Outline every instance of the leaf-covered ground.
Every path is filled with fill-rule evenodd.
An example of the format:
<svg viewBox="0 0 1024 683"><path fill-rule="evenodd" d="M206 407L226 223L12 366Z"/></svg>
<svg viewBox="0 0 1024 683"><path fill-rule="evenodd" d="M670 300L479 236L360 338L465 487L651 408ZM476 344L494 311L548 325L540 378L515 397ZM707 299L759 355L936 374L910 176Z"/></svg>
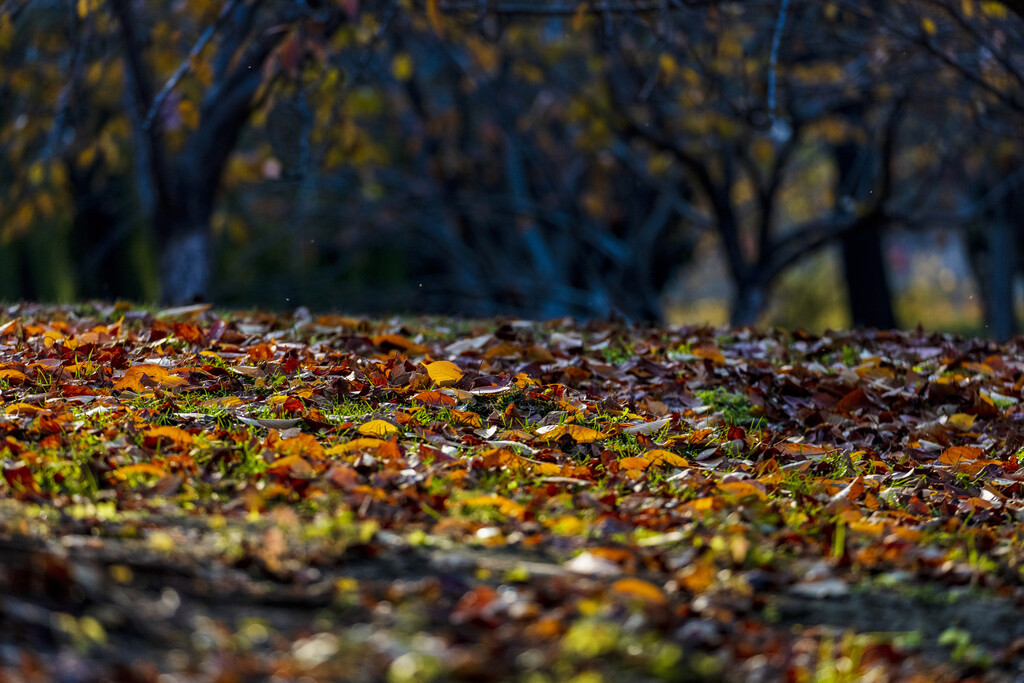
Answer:
<svg viewBox="0 0 1024 683"><path fill-rule="evenodd" d="M377 322L296 313L222 315L201 307L153 313L122 307L62 308L16 306L0 311L0 669L5 680L242 680L466 680L583 681L696 680L1005 680L1020 674L1024 652L1022 410L1022 348L924 333L801 333L635 328L606 323L420 320Z"/></svg>

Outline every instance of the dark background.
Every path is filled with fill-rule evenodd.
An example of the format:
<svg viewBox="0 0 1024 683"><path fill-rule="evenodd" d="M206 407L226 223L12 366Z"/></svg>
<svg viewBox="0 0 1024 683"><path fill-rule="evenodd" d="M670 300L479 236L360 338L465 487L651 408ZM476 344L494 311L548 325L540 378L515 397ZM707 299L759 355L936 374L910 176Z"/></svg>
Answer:
<svg viewBox="0 0 1024 683"><path fill-rule="evenodd" d="M209 299L222 306L379 313L602 317L613 315L634 321L782 324L788 326L927 326L1004 338L1016 331L1024 171L1024 22L1021 3L927 0L918 2L744 3L609 0L605 2L345 0L338 2L80 0L72 2L0 1L0 299L63 301L103 298L174 304Z"/></svg>

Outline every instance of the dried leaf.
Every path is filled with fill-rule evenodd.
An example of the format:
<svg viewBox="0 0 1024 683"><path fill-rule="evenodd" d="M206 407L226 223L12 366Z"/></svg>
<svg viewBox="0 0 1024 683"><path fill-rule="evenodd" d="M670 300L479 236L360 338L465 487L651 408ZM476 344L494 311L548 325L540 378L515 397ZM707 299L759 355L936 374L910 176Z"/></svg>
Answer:
<svg viewBox="0 0 1024 683"><path fill-rule="evenodd" d="M429 377L440 386L448 386L456 383L461 380L464 374L458 366L448 361L439 361L425 364Z"/></svg>

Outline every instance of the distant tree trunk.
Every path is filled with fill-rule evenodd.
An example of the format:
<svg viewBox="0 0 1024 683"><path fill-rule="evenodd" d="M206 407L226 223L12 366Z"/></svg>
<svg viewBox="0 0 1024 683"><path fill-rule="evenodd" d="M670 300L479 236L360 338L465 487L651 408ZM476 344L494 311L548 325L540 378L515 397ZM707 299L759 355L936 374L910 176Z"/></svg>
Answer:
<svg viewBox="0 0 1024 683"><path fill-rule="evenodd" d="M986 262L988 272L980 275L988 280L988 291L984 301L988 333L995 339L1001 341L1008 339L1016 332L1013 290L1013 265L1015 249L1013 229L1009 221L1009 216L1002 215L992 222L987 231L988 251Z"/></svg>
<svg viewBox="0 0 1024 683"><path fill-rule="evenodd" d="M888 279L882 243L882 227L879 223L870 222L846 232L840 240L852 322L854 326L887 329L897 327L891 301L891 289Z"/></svg>
<svg viewBox="0 0 1024 683"><path fill-rule="evenodd" d="M160 258L161 301L166 304L181 304L207 300L211 292L212 253L211 234L207 224L182 226L170 233L162 243Z"/></svg>
<svg viewBox="0 0 1024 683"><path fill-rule="evenodd" d="M852 322L854 326L884 329L895 328L896 324L882 241L884 224L869 217L842 235L840 242ZM863 187L870 186L870 180L873 175L871 169L862 168L870 164L861 158L860 147L854 144L843 144L835 147L834 152L838 173L838 184L837 201L844 201L845 197L856 201L863 199Z"/></svg>
<svg viewBox="0 0 1024 683"><path fill-rule="evenodd" d="M764 287L759 282L738 282L730 309L730 326L743 326L754 325L764 307L765 301Z"/></svg>

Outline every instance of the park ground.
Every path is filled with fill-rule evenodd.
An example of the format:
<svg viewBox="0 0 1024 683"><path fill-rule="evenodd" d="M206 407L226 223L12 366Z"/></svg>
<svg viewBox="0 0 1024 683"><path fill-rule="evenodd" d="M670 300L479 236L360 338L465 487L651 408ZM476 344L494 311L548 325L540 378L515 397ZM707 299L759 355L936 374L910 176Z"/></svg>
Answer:
<svg viewBox="0 0 1024 683"><path fill-rule="evenodd" d="M155 312L125 304L58 307L7 305L0 313L0 668L4 680L352 680L693 681L1014 680L1024 658L1024 547L1021 543L1024 361L1020 346L925 332L791 332L701 327L656 328L609 322L419 319L365 320L305 311L225 313L201 305Z"/></svg>

